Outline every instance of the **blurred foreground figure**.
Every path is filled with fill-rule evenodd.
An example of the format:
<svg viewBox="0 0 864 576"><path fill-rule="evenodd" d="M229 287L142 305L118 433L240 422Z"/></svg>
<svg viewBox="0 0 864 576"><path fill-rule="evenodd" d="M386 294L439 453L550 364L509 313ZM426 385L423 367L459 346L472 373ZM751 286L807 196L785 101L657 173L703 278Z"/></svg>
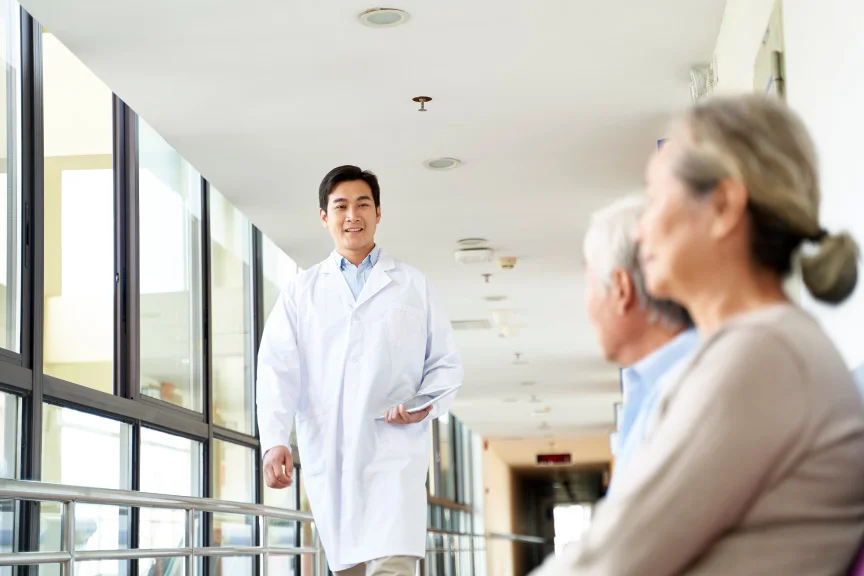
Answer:
<svg viewBox="0 0 864 576"><path fill-rule="evenodd" d="M818 221L820 195L815 152L804 126L782 103L755 97L712 100L693 109L678 122L669 143L651 160L647 171L649 204L636 233L646 284L652 296L677 301L691 313L703 343L678 379L664 387L641 450L633 456L632 473L625 475L609 498L598 506L590 531L572 552L551 560L535 573L542 576L585 575L599 576L738 575L828 576L847 573L864 534L864 406L836 347L811 317L787 300L781 285L802 245L809 245L801 260L803 282L815 299L836 304L846 299L857 282L858 251L850 235L825 232Z"/></svg>
<svg viewBox="0 0 864 576"><path fill-rule="evenodd" d="M621 199L594 214L590 221L584 244L586 279L585 303L589 318L596 331L605 357L623 368L624 398L623 415L618 430L619 446L615 456L615 469L609 489L609 494L616 490L622 476L627 475L633 455L644 441L646 425L655 407L663 381L674 376L698 344L698 337L687 312L677 304L652 298L646 291L644 279L638 259L638 248L633 234L646 203L643 196Z"/></svg>

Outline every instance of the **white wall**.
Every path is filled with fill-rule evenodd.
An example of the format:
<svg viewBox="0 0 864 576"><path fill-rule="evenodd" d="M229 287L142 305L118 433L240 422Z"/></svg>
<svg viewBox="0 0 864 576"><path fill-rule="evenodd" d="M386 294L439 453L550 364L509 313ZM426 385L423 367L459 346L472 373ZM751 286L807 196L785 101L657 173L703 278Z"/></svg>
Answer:
<svg viewBox="0 0 864 576"><path fill-rule="evenodd" d="M859 244L864 246L864 171L861 160L861 139L864 128L864 79L861 72L864 59L864 2L845 0L784 0L784 14L787 90L789 104L802 115L813 135L820 155L822 195L822 223L830 231L845 229L852 232ZM828 307L817 304L805 296L802 303L816 314L840 348L850 368L864 364L864 275L863 273L854 296L840 307Z"/></svg>
<svg viewBox="0 0 864 576"><path fill-rule="evenodd" d="M864 81L861 74L861 64L864 60L864 2L849 0L783 0L783 15L787 101L801 115L811 131L819 151L822 176L822 223L829 231L848 229L864 246L864 175L860 166L860 137L864 127ZM716 47L718 93L753 92L754 64L776 0L729 0ZM861 281L853 297L840 307L821 306L803 294L801 303L817 316L837 344L851 369L864 363L864 293Z"/></svg>
<svg viewBox="0 0 864 576"><path fill-rule="evenodd" d="M486 448L483 452L483 481L485 486L484 513L485 528L487 533L498 533L509 534L513 533L513 483L512 470L500 456L492 449ZM501 540L488 540L486 555L489 576L514 576L514 546L512 542Z"/></svg>

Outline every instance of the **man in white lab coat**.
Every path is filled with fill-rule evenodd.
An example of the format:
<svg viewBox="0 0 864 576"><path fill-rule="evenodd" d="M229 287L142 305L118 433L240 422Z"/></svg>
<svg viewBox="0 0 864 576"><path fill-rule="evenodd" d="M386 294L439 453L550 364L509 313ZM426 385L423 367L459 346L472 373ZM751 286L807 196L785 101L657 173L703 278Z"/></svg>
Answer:
<svg viewBox="0 0 864 576"><path fill-rule="evenodd" d="M400 404L417 394L459 387L462 382L462 367L450 324L427 277L380 250L373 237L381 217L379 184L375 175L348 165L330 171L319 188L320 219L334 240L335 250L326 260L297 276L283 291L266 324L258 358L257 405L266 484L279 489L291 485L293 466L289 438L295 418L305 487L331 570L352 576L395 575L413 576L426 547L426 479L431 449L429 421L448 410L453 394L420 413L411 414Z"/></svg>

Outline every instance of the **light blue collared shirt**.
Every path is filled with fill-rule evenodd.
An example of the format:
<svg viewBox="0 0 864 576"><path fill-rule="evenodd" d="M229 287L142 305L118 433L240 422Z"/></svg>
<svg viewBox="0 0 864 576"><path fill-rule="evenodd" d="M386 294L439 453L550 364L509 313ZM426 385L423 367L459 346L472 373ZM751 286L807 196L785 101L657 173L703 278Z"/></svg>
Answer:
<svg viewBox="0 0 864 576"><path fill-rule="evenodd" d="M859 390L864 397L864 364L860 366L852 372L853 377Z"/></svg>
<svg viewBox="0 0 864 576"><path fill-rule="evenodd" d="M694 328L680 334L670 342L633 365L623 370L622 374L625 390L625 400L622 417L618 432L618 447L615 456L615 466L616 470L609 488L610 494L616 484L615 480L643 441L648 418L653 410L660 396L661 383L665 377L674 373L699 345L699 334Z"/></svg>
<svg viewBox="0 0 864 576"><path fill-rule="evenodd" d="M354 265L335 251L333 255L356 301L378 260L380 253L380 248L376 245L367 257L363 260L359 266Z"/></svg>

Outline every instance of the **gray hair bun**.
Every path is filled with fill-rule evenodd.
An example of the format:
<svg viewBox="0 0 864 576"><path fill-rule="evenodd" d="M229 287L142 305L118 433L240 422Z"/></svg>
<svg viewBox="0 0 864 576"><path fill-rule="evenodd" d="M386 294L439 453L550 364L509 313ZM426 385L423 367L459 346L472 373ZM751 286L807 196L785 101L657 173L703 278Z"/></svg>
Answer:
<svg viewBox="0 0 864 576"><path fill-rule="evenodd" d="M824 235L818 242L818 250L814 255L802 256L801 265L803 281L809 292L817 299L827 303L836 304L841 302L851 295L857 285L859 249L856 243L850 234L845 232L835 235Z"/></svg>

